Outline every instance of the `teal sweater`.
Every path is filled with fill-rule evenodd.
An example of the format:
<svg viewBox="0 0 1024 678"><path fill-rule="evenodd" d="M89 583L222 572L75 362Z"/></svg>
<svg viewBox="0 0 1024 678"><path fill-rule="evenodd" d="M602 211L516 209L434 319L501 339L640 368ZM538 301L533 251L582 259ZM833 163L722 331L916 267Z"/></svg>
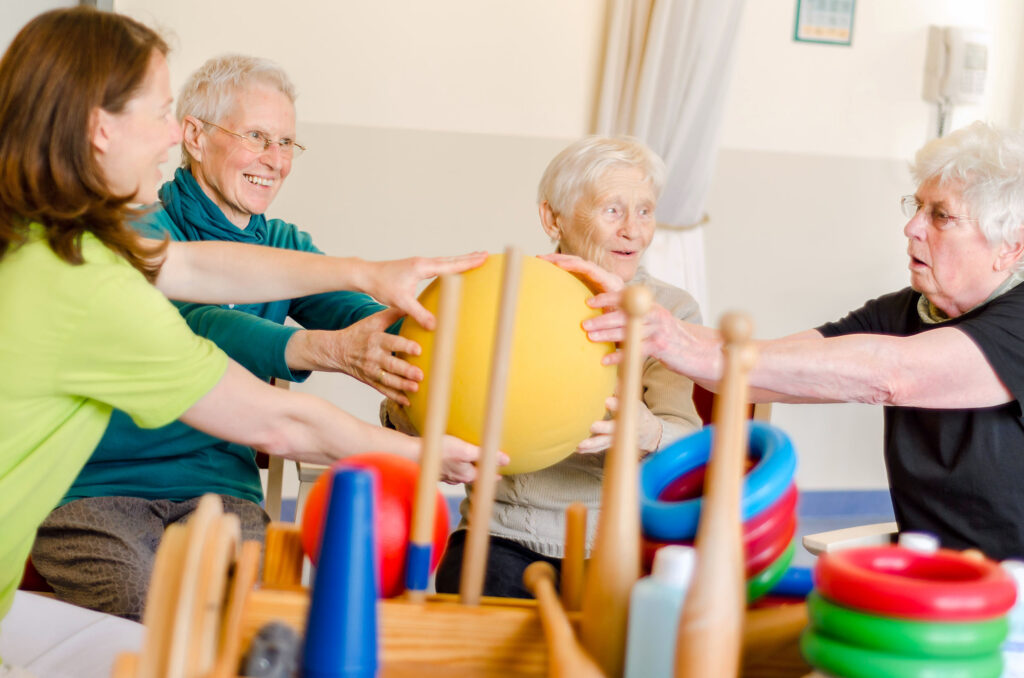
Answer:
<svg viewBox="0 0 1024 678"><path fill-rule="evenodd" d="M252 449L210 436L179 422L157 429L140 429L122 412L115 410L102 440L62 501L62 505L79 498L105 496L124 496L181 501L212 492L260 502L263 493ZM385 308L367 295L352 292L335 292L270 303L223 306L176 304L194 333L209 338L235 360L259 377L303 381L310 373L290 371L284 359L285 346L297 328L282 325L288 315L307 329L340 329ZM281 220L266 220L250 233L255 224L228 237L204 237L217 234L203 231L198 239L230 239L295 250L319 252L308 234ZM161 238L166 234L175 241L190 239L162 207L135 226L144 235ZM226 220L217 227L224 230Z"/></svg>

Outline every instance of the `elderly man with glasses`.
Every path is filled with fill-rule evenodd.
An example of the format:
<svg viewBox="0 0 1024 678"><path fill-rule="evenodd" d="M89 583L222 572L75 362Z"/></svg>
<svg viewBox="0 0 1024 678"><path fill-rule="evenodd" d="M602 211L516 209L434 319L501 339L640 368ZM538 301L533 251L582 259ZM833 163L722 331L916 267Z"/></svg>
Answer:
<svg viewBox="0 0 1024 678"><path fill-rule="evenodd" d="M840 320L781 339L760 342L759 360L751 375L754 400L794 403L859 402L885 406L885 454L891 493L899 529L934 532L948 548L977 547L994 559L1024 558L1024 415L1024 285L1020 285L1024 235L1024 134L977 123L924 145L911 168L918 187L914 195L902 198L911 286L869 302ZM721 339L716 330L681 322L658 307L647 317L646 351L672 369L714 389L722 374ZM621 340L624 314L614 311L584 323L593 341ZM618 306L618 293L607 292L591 303L608 308ZM578 271L586 266L572 260L562 265Z"/></svg>
<svg viewBox="0 0 1024 678"><path fill-rule="evenodd" d="M222 496L226 511L239 515L244 539L262 539L268 517L260 507L262 488L252 449L211 437L179 422L160 429L139 429L125 413L115 411L103 440L59 506L40 528L31 559L62 600L136 620L141 617L156 548L167 525L188 518L203 493L214 492ZM179 98L177 116L183 125L182 166L159 191L160 203L135 225L146 236L184 241L223 240L317 252L309 235L288 222L264 217L303 146L295 140L295 89L285 73L271 61L229 54L211 59L190 77ZM262 304L214 306L182 303L178 307L193 331L214 341L234 359L259 377L303 381L313 369L348 373L401 403L423 374L391 352L415 352L415 343L394 334L402 312L385 308L363 293L337 292ZM289 315L303 328L282 325Z"/></svg>

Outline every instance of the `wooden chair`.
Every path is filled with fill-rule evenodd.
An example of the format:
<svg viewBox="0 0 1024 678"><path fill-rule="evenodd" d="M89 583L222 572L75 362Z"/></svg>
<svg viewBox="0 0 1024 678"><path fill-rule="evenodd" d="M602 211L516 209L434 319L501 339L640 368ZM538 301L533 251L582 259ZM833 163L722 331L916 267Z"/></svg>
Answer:
<svg viewBox="0 0 1024 678"><path fill-rule="evenodd" d="M717 396L716 394L695 383L692 396L695 407L704 425L712 423L712 414L714 402ZM748 418L768 422L771 416L771 403L750 403L748 407Z"/></svg>
<svg viewBox="0 0 1024 678"><path fill-rule="evenodd" d="M267 481L264 493L265 501L265 510L272 520L276 522L281 520L281 511L283 484L283 476L284 460L278 456L270 455L265 452L256 450L256 462L258 467L267 470ZM271 384L288 391L291 383L285 380L271 379ZM296 521L298 518L298 513L296 513Z"/></svg>

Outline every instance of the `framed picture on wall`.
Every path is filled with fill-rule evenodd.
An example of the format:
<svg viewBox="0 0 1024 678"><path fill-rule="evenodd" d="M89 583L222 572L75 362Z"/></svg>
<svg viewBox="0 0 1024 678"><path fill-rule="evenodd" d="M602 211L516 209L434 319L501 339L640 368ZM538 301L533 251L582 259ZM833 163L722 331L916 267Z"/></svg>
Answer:
<svg viewBox="0 0 1024 678"><path fill-rule="evenodd" d="M855 0L797 0L794 33L794 40L800 42L846 45L851 45L855 7Z"/></svg>

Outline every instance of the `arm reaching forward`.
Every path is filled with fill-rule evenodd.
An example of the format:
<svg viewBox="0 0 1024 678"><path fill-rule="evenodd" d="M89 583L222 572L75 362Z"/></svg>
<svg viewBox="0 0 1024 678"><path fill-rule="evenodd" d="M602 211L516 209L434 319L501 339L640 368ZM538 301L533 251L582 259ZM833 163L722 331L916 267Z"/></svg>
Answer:
<svg viewBox="0 0 1024 678"><path fill-rule="evenodd" d="M264 450L271 454L313 463L328 464L351 454L369 451L391 452L418 462L422 441L400 433L368 424L312 395L274 388L254 377L235 362L229 361L227 370L216 386L185 412L180 421L212 435ZM477 446L447 435L443 445L441 477L446 483L472 482L476 472L474 464L479 454ZM507 456L501 454L498 463L508 464Z"/></svg>
<svg viewBox="0 0 1024 678"><path fill-rule="evenodd" d="M853 334L825 339L817 330L807 330L784 338L757 342L758 362L750 374L753 401L810 402L855 402L929 408L974 408L995 406L1013 399L977 345L957 327L942 327L905 337L870 334ZM645 352L663 362L667 367L713 390L721 374L721 339L717 330L679 321L657 305L645 319ZM583 323L592 341L620 341L623 335L625 316L618 308L620 292L607 292L589 300L591 305L611 311ZM606 357L608 363L618 362L617 353Z"/></svg>
<svg viewBox="0 0 1024 678"><path fill-rule="evenodd" d="M293 298L318 293L345 289L367 293L386 305L395 307L407 313L428 330L434 327L434 317L416 300L419 281L440 275L461 272L481 265L488 254L479 252L454 257L425 258L417 257L394 261L370 262L356 258L342 258L254 245L213 241L195 242L172 242L167 245L165 259L156 281L157 288L172 299L205 303L251 303ZM146 241L151 246L157 241Z"/></svg>

